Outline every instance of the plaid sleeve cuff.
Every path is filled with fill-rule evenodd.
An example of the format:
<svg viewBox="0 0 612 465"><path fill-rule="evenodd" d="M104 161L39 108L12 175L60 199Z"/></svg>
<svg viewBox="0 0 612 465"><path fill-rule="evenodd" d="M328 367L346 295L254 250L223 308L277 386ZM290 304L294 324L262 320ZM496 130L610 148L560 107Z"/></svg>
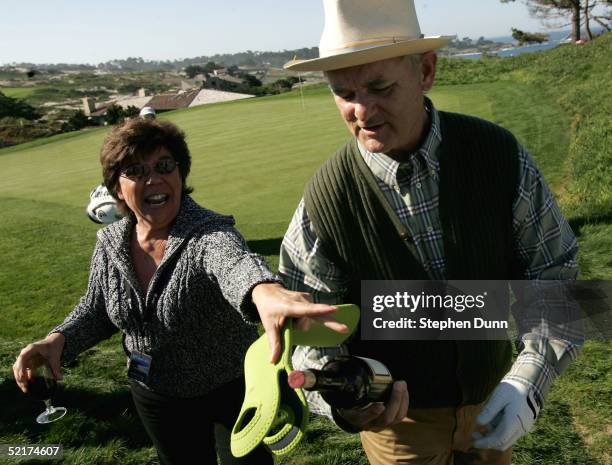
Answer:
<svg viewBox="0 0 612 465"><path fill-rule="evenodd" d="M543 401L546 397L554 380L564 372L572 361L576 359L582 346L562 339L544 337L540 335L528 333L522 336L521 343L522 349L510 370L505 376L503 380L512 380L533 388Z"/></svg>
<svg viewBox="0 0 612 465"><path fill-rule="evenodd" d="M553 381L558 375L555 369L546 359L543 355L529 352L522 352L518 357L508 373L504 376L503 380L510 380L518 382L529 387L534 388L540 399L545 400Z"/></svg>

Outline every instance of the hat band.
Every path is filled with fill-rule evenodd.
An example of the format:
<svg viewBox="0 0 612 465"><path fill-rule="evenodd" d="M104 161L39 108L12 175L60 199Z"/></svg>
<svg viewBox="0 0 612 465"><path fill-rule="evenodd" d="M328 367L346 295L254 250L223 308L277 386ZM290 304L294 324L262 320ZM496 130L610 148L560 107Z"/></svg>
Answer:
<svg viewBox="0 0 612 465"><path fill-rule="evenodd" d="M419 37L397 36L363 40L345 43L342 47L322 50L320 54L321 57L326 57L348 52L358 51L369 46L376 45L388 45L396 43L421 39L425 36L421 33Z"/></svg>

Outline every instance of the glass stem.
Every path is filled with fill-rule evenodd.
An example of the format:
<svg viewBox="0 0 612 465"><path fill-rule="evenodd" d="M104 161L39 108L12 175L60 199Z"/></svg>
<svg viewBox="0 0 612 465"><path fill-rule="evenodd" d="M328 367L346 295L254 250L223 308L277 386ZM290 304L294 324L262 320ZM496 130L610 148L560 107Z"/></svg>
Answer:
<svg viewBox="0 0 612 465"><path fill-rule="evenodd" d="M46 405L46 409L47 413L51 413L53 409L52 402L51 404L51 399L48 399L44 401L45 405Z"/></svg>

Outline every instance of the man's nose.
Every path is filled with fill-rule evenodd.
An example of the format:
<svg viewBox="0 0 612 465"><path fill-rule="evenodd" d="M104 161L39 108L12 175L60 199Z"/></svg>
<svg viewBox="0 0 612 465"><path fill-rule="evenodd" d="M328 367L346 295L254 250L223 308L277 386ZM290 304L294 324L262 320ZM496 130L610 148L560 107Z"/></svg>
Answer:
<svg viewBox="0 0 612 465"><path fill-rule="evenodd" d="M355 118L359 121L364 122L371 118L375 114L376 106L372 99L365 97L361 97L354 102L354 112Z"/></svg>

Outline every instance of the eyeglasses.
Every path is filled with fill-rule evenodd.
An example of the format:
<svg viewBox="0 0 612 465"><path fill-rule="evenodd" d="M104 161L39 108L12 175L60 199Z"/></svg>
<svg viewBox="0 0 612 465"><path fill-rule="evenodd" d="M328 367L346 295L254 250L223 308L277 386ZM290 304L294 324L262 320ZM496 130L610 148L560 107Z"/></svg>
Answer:
<svg viewBox="0 0 612 465"><path fill-rule="evenodd" d="M152 167L147 164L133 164L121 170L120 175L134 181L145 179L148 179L152 173L152 170L161 175L171 174L175 170L179 163L172 158L163 158L156 162Z"/></svg>

